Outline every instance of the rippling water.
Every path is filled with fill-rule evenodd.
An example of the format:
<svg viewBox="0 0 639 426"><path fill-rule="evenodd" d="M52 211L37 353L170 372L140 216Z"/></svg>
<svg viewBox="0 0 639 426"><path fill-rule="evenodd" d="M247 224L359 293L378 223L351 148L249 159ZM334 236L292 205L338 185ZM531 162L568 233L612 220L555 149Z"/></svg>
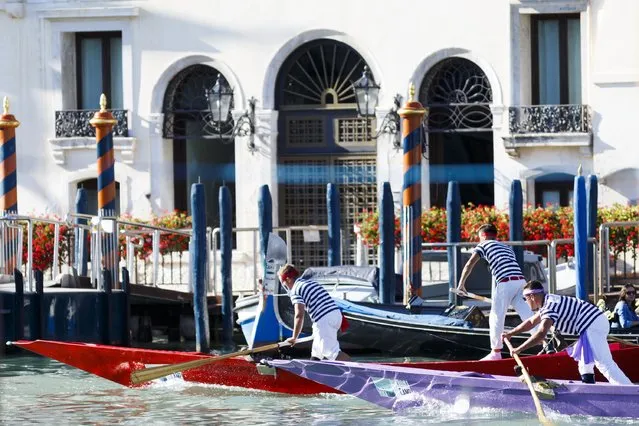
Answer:
<svg viewBox="0 0 639 426"><path fill-rule="evenodd" d="M29 356L15 356L0 359L0 424L143 424L166 425L172 424L257 425L398 425L404 426L427 424L464 425L538 425L535 415L524 416L499 410L473 408L466 412L460 412L453 407L435 404L402 414L396 414L346 395L324 395L308 397L291 396L236 388L190 384L179 381L169 381L142 389L128 389L51 360ZM546 413L556 425L571 424L636 424L639 420L634 421L587 418L570 418Z"/></svg>

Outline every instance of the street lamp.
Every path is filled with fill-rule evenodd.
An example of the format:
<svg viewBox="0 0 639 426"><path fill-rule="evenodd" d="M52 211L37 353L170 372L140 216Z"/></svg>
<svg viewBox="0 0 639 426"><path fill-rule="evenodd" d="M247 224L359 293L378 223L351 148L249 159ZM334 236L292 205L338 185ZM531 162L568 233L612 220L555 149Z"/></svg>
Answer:
<svg viewBox="0 0 639 426"><path fill-rule="evenodd" d="M367 119L375 116L375 110L378 104L379 98L380 85L375 82L367 66L365 66L361 77L356 81L352 83L357 103L358 115ZM384 117L379 132L369 136L373 139L377 139L380 135L384 133L393 135L393 147L398 150L401 146L399 138L400 118L398 113L401 103L401 95L397 94L394 98L394 105L388 113ZM368 141L369 132L368 121L365 126L367 139Z"/></svg>
<svg viewBox="0 0 639 426"><path fill-rule="evenodd" d="M227 130L223 129L224 125L229 123L231 119L230 114L233 108L233 89L227 85L222 83L221 76L218 72L215 84L212 88L205 90L211 116L211 124L217 129L219 137L228 136L232 137L241 136L239 137L249 136L249 140L247 146L250 152L255 153L257 149L254 142L255 128L255 108L257 101L253 96L248 101L249 105L249 109L242 114L237 120L232 129Z"/></svg>

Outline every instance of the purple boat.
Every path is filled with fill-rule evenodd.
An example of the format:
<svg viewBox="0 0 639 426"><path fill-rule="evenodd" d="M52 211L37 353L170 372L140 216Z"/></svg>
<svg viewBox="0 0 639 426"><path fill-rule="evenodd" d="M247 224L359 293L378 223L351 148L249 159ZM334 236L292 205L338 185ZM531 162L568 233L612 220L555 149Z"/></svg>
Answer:
<svg viewBox="0 0 639 426"><path fill-rule="evenodd" d="M291 360L269 360L269 365L298 375L389 409L398 410L420 406L429 400L437 400L449 404L464 404L473 407L486 407L530 413L536 412L532 397L526 384L516 377L496 376L471 372L453 372L428 370L354 362ZM552 412L567 415L583 415L587 416L639 418L639 385L584 384L580 382L557 380L539 380L535 385L546 415Z"/></svg>

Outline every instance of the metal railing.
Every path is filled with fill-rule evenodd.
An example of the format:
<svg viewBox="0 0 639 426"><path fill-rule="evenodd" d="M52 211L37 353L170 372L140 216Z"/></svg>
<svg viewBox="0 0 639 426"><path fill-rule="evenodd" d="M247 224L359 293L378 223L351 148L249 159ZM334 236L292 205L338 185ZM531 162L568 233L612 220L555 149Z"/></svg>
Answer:
<svg viewBox="0 0 639 426"><path fill-rule="evenodd" d="M245 292L254 293L258 290L257 284L262 266L260 255L259 240L259 228L255 227L246 227L242 228L232 228L233 234L251 233L251 246L250 267L252 274L253 287ZM221 292L221 285L218 281L218 264L217 257L220 228L215 228L209 231L209 266L208 270L209 276L209 293L215 295ZM273 232L285 235L284 239L287 245L287 262L292 264L293 260L292 248L293 242L293 233L308 231L328 232L328 225L309 225L306 226L273 227ZM246 291L234 291L234 293L242 293ZM343 236L342 239L342 248L343 246Z"/></svg>
<svg viewBox="0 0 639 426"><path fill-rule="evenodd" d="M626 258L628 250L627 242L622 251L615 251L611 259L610 247L611 228L620 228L639 227L639 221L630 221L628 222L611 222L603 223L599 228L600 254L599 261L600 284L603 292L604 287L608 293L611 289L611 275L618 277L617 270L617 263L620 252L623 254L623 274L620 278L624 278L628 279ZM637 278L637 269L636 265L637 253L636 254L637 247L631 247L632 251L631 257L633 258L633 278ZM614 263L614 274L611 274L610 262L612 260Z"/></svg>
<svg viewBox="0 0 639 426"><path fill-rule="evenodd" d="M513 106L509 107L509 129L511 134L519 135L526 134L546 134L569 133L588 133L592 131L591 126L591 108L587 105L575 104L573 105L541 105Z"/></svg>

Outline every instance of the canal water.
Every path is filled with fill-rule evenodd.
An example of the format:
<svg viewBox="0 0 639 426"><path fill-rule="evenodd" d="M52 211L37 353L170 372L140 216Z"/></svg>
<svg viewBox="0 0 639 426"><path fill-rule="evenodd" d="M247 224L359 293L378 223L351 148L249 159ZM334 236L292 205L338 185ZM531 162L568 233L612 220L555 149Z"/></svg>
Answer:
<svg viewBox="0 0 639 426"><path fill-rule="evenodd" d="M164 425L184 424L217 425L398 425L404 426L430 424L461 425L538 425L535 415L522 415L502 410L456 407L434 404L400 414L388 411L346 395L326 395L298 397L236 388L190 384L174 379L142 389L129 389L51 360L33 356L13 356L0 359L0 424L15 425L35 424L58 425L91 425L95 424ZM634 424L638 421L559 416L547 413L549 418L557 425Z"/></svg>

